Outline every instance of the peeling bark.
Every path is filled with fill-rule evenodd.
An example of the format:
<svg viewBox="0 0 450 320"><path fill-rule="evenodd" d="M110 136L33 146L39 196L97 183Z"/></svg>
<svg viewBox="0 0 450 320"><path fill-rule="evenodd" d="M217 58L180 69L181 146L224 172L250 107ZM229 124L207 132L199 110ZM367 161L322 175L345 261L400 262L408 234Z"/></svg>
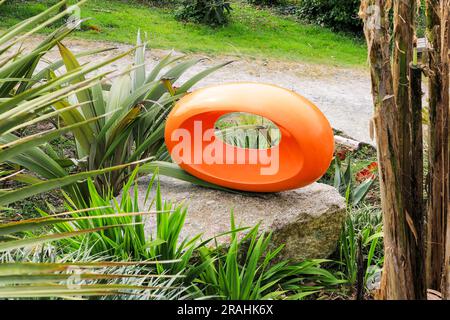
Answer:
<svg viewBox="0 0 450 320"><path fill-rule="evenodd" d="M360 12L365 24L365 33L368 45L374 105L374 124L377 140L384 228L385 257L381 289L381 299L426 299L423 260L423 229L422 190L416 186L422 183L422 168L416 162L422 159L422 147L415 142L422 139L419 118L416 113L421 107L411 90L413 85L417 86L417 71L410 68L412 62L413 52L415 9L415 2L403 0L394 1L393 55L391 57L391 36L389 16L392 1L378 0L363 0ZM374 18L370 14L375 12L378 16Z"/></svg>
<svg viewBox="0 0 450 320"><path fill-rule="evenodd" d="M450 36L450 0L445 0L441 5L441 22L442 20L441 38L442 48L441 52L442 68L441 73L443 78L442 82L443 88L442 96L443 95L442 102L443 106L447 111L447 158L450 163L449 135L449 120L450 122L449 111L450 106L449 99L449 58ZM447 203L446 216L444 230L445 234L444 249L444 262L442 270L441 292L444 299L450 300L450 216L449 212L450 208L450 198L449 200L450 192L449 163L447 163L446 171L448 196L447 199Z"/></svg>
<svg viewBox="0 0 450 320"><path fill-rule="evenodd" d="M448 21L449 0L427 0L427 36L431 47L428 54L429 84L429 115L430 119L429 134L429 173L427 221L427 256L426 260L427 278L427 285L429 289L440 290L443 286L443 275L447 273L445 269L446 245L446 228L448 216L449 186L449 124L448 71L448 41L447 37L448 29L446 25Z"/></svg>

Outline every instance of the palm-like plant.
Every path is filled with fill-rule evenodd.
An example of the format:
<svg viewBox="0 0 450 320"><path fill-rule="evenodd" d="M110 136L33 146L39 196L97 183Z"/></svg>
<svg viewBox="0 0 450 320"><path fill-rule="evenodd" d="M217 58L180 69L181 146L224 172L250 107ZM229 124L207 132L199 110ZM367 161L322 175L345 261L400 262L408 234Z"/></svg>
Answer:
<svg viewBox="0 0 450 320"><path fill-rule="evenodd" d="M137 163L152 160L165 160L169 158L165 151L163 136L165 118L174 102L198 81L225 64L214 67L199 73L187 81L178 90L173 88L171 82L176 80L189 68L198 63L199 59L180 62L182 57L167 56L147 75L144 60L145 46L138 35L138 45L131 50L101 62L81 66L76 57L60 42L81 23L64 25L55 31L29 53L23 54L21 49L14 51L14 45L69 13L71 8L55 13L68 2L64 0L35 17L31 18L8 30L0 36L0 180L16 180L27 185L22 188L0 190L0 206L4 206L33 195L61 187L80 205L86 205L88 196L86 177L97 176L95 182L99 192L108 192L112 189L117 194ZM109 72L100 73L87 79L86 75L131 53L135 51L135 64L115 78L111 84L107 83ZM76 159L61 158L48 142L70 131L74 136L77 155ZM17 135L23 129L55 117L62 120L63 125L50 130L27 136ZM142 172L149 172L160 165L162 173L204 184L168 162L155 162L152 167L147 167ZM38 63L47 52L57 45L63 58L38 71L36 70ZM57 70L64 65L67 72L57 77ZM78 56L93 54L102 50L82 53ZM31 28L24 36L19 34Z"/></svg>
<svg viewBox="0 0 450 320"><path fill-rule="evenodd" d="M148 202L150 193L157 175L153 176L148 186L146 197L148 208L144 210L139 203L138 188L134 185L139 166L133 172L123 189L120 199L113 196L111 192L107 195L100 195L89 178L88 187L90 195L89 205L92 209L79 209L71 198L67 197L66 208L76 219L52 226L54 230L61 234L77 232L87 229L103 228L107 226L122 225L121 229L110 228L99 233L93 233L86 236L82 235L61 240L61 245L68 252L79 252L87 242L91 244L90 251L94 254L106 254L116 259L137 261L158 259L163 261L176 260L178 262L168 265L157 265L157 271L161 273L170 272L176 274L184 270L189 262L200 235L181 241L180 234L186 215L186 208L180 205L175 206L168 202L163 202L158 182L156 188L155 198ZM145 229L144 219L150 215L156 215L154 233L148 234ZM47 213L38 209L39 213L44 217L53 217Z"/></svg>
<svg viewBox="0 0 450 320"><path fill-rule="evenodd" d="M224 63L205 70L197 74L185 82L178 88L173 88L172 83L176 81L190 68L202 59L193 59L180 62L183 57L175 57L170 54L163 58L154 68L151 72L147 73L145 67L145 45L138 34L135 54L134 65L129 67L129 71L114 79L111 84L104 88L99 84L85 89L76 93L76 101L70 102L68 98L60 104L59 108L66 108L73 104L85 104L80 113L75 109L60 114L65 122L70 124L80 122L95 121L80 130L73 131L77 147L78 160L86 160L80 162L84 170L88 170L111 167L148 158L165 161L170 159L164 144L164 132L165 120L175 101L184 95L195 84L206 76L229 63ZM133 165L119 170L112 171L96 177L96 185L99 191L104 193L112 190L117 195L133 170ZM59 48L67 70L75 70L81 66L75 56L60 43ZM80 76L74 83L81 83L86 80ZM100 114L106 114L106 117L94 120Z"/></svg>
<svg viewBox="0 0 450 320"><path fill-rule="evenodd" d="M76 84L70 84L76 79L118 58L114 58L96 65L73 70L61 76L46 81L46 76L53 67L63 64L59 61L39 72L36 72L37 65L43 56L52 48L77 27L77 24L64 25L49 35L37 46L29 52L24 54L23 50L14 46L33 34L69 13L71 7L57 14L59 9L66 5L66 1L61 1L40 14L22 22L6 31L0 35L0 174L1 180L14 180L26 184L26 187L9 190L4 188L0 190L0 206L4 206L32 195L65 186L67 191L75 195L81 194L74 183L101 172L84 172L77 175L71 175L61 165L55 154L48 151L47 142L65 133L86 127L97 119L70 124L63 127L29 136L20 136L18 132L28 127L57 116L70 109L81 108L82 104L75 105L59 110L55 108L60 102L72 94L91 86L95 85L104 74ZM88 55L96 52L87 52L80 55ZM25 34L21 35L22 31L29 30ZM22 168L28 169L25 173ZM115 170L111 168L106 170Z"/></svg>
<svg viewBox="0 0 450 320"><path fill-rule="evenodd" d="M147 76L143 64L144 46L140 43L130 51L98 63L81 66L76 57L60 42L80 24L64 25L46 37L44 41L27 53L14 47L31 35L68 14L72 8L61 10L68 2L63 0L38 15L20 23L0 35L0 183L11 180L25 184L25 188L0 188L0 208L27 197L61 187L83 207L88 189L87 178L97 176L97 187L101 192L113 187L120 189L121 184L130 172L126 167L132 168L149 157L165 159L162 135L165 117L173 102L199 80L221 66L204 71L190 79L176 93L170 83L199 60L186 61L173 66L179 59L168 56ZM101 232L115 228L125 228L121 224L79 229L75 231L48 233L33 236L28 233L47 226L99 219L87 216L74 216L75 212L0 225L0 298L39 297L108 296L131 290L141 292L160 288L149 287L149 282L136 286L117 284L116 280L138 276L144 282L147 275L122 274L116 270L110 274L110 268L152 264L163 265L163 261L143 262L62 262L34 263L20 260L4 260L5 255L25 247L35 247L47 242ZM86 79L86 75L136 50L136 64L114 81L111 86L106 83L107 71ZM70 131L75 137L78 158L74 161L59 157L48 142ZM31 135L21 135L24 129L55 117L62 119L63 125L50 130ZM63 58L38 71L37 66L43 56L56 45L59 49ZM171 163L155 163L150 167L146 167L144 173L160 165L164 173L187 179L192 178ZM72 276L68 271L73 267L91 270L102 268L102 272L87 272L80 276L82 283L76 288L66 285ZM67 72L57 76L57 70L65 64ZM78 54L83 57L103 50L97 50ZM172 68L161 76L162 69L168 66ZM127 213L133 217L141 213ZM172 265L178 261L165 261ZM113 175L109 175L113 171L119 171Z"/></svg>
<svg viewBox="0 0 450 320"><path fill-rule="evenodd" d="M117 295L134 293L135 294L153 290L160 290L164 287L149 285L156 281L147 281L155 277L144 271L144 266L159 265L166 263L174 264L174 261L113 262L100 261L96 255L89 254L81 260L75 257L64 256L58 261L47 261L41 253L39 262L26 260L22 248L31 246L31 252L43 244L53 241L71 238L116 228L125 227L120 225L112 225L94 228L90 228L69 232L45 233L32 237L30 232L35 232L49 226L76 221L83 219L98 219L98 217L77 217L71 216L80 212L68 212L57 215L1 224L0 229L0 298L14 298L57 297L61 298ZM130 272L135 268L140 266L140 273ZM157 276L163 280L174 276ZM123 279L138 279L138 281L123 281ZM79 272L73 274L74 270Z"/></svg>

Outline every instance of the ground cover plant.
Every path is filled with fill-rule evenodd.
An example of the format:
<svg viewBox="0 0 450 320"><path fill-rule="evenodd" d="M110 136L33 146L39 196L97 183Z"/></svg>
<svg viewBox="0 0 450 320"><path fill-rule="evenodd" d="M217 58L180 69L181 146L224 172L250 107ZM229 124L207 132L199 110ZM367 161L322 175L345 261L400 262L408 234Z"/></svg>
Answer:
<svg viewBox="0 0 450 320"><path fill-rule="evenodd" d="M286 0L248 0L248 2L255 5L264 6L274 6L288 3L290 1Z"/></svg>
<svg viewBox="0 0 450 320"><path fill-rule="evenodd" d="M89 198L89 207L94 209L88 211L78 208L76 203L67 194L65 205L67 211L74 212L73 216L81 219L68 223L60 223L54 226L56 232L74 232L88 228L101 228L105 226L118 225L124 226L119 230L107 230L101 233L93 233L87 236L77 237L75 236L61 241L61 246L69 252L79 252L87 243L91 244L89 250L93 255L105 254L117 260L126 260L139 261L154 260L177 261L169 264L157 265L157 272L162 273L169 271L174 275L186 269L200 236L189 239L180 239L180 232L183 227L187 209L182 206L163 201L158 182L155 182L156 174L148 185L146 196L148 201L145 208L139 206L136 182L137 167L124 186L120 199L115 197L112 193L100 194L95 187L92 180L88 180ZM145 223L152 216L156 217L150 235L145 228ZM45 217L51 217L52 213L39 210L40 214ZM155 196L150 198L150 193L155 184ZM87 219L81 217L96 217L96 219Z"/></svg>

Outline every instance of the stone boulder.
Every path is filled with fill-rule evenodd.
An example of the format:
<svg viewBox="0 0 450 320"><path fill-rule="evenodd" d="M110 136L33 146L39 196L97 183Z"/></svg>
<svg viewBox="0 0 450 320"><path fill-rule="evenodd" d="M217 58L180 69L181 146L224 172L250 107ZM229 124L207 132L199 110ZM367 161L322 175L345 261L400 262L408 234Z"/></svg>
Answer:
<svg viewBox="0 0 450 320"><path fill-rule="evenodd" d="M183 202L188 208L185 226L181 234L182 238L203 234L202 238L206 239L230 230L230 213L234 212L236 223L238 227L251 227L261 222L260 230L273 233L272 242L273 246L284 244L285 248L281 253L280 258L298 261L303 259L326 258L335 250L337 242L346 213L345 206L345 201L333 187L325 184L315 183L307 187L295 190L269 194L238 194L209 189L171 178L160 176L160 186L163 199L177 203ZM143 177L138 182L140 207L144 208L143 204L150 177ZM155 225L155 218L151 217L146 223L146 232L151 232ZM218 243L225 243L229 237L218 237Z"/></svg>

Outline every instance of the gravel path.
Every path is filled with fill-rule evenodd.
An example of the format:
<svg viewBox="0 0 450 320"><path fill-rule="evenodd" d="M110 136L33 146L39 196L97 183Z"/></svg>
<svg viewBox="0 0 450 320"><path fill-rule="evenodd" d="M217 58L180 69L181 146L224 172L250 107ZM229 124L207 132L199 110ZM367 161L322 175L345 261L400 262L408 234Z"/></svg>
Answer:
<svg viewBox="0 0 450 320"><path fill-rule="evenodd" d="M304 64L291 62L284 62L268 60L257 60L246 57L233 57L221 56L219 57L211 57L191 69L181 81L208 66L229 60L236 60L232 64L214 73L199 83L196 87L200 87L210 84L245 81L264 82L278 85L296 91L313 101L326 115L334 128L357 140L372 143L369 134L369 124L372 114L372 103L370 89L370 79L367 71L360 69L340 68L329 66ZM99 54L84 61L97 60L131 48L129 45L71 39L64 42L74 53L105 47L116 47L115 51ZM150 70L162 57L166 55L168 50L147 50L147 66ZM127 57L105 68L123 69L131 63L132 57ZM38 43L42 38L35 37L26 43L27 47ZM51 60L59 58L57 52L53 51L46 56Z"/></svg>

